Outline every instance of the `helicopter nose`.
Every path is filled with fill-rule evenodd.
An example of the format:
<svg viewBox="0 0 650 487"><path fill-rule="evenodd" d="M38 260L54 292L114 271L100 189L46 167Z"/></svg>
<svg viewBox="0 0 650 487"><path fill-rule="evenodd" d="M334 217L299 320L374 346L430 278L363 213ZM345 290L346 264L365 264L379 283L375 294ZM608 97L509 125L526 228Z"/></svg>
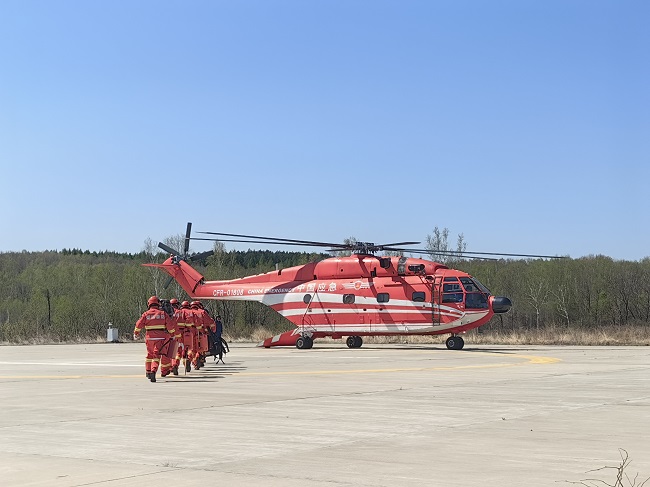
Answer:
<svg viewBox="0 0 650 487"><path fill-rule="evenodd" d="M492 306L494 313L506 313L511 308L512 304L509 298L501 296L494 296L492 300Z"/></svg>

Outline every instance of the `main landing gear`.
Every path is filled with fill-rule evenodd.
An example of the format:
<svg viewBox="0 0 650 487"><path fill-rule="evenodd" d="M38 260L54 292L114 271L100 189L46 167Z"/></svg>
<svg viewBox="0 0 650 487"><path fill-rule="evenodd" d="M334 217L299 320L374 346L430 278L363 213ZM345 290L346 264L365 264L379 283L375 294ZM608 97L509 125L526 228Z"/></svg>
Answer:
<svg viewBox="0 0 650 487"><path fill-rule="evenodd" d="M359 336L349 336L346 341L347 346L350 348L359 348L362 346L363 342L362 338Z"/></svg>
<svg viewBox="0 0 650 487"><path fill-rule="evenodd" d="M462 337L453 335L446 339L446 347L451 350L461 350L464 346L464 341Z"/></svg>
<svg viewBox="0 0 650 487"><path fill-rule="evenodd" d="M311 349L313 346L313 339L309 336L305 335L298 338L295 345L299 349Z"/></svg>

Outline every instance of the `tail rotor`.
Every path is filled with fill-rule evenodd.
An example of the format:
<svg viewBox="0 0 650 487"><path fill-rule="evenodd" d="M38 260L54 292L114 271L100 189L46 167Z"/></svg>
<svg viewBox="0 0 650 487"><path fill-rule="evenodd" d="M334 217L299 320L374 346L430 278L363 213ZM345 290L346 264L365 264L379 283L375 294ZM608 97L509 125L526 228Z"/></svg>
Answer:
<svg viewBox="0 0 650 487"><path fill-rule="evenodd" d="M182 253L176 250L162 242L158 242L158 247L168 253L171 254L173 263L178 265L181 261L190 262L194 262L201 261L215 252L213 250L190 255L189 256L189 251L191 236L192 222L187 223L183 249ZM173 276L170 276L166 283L163 285L166 290L173 280Z"/></svg>

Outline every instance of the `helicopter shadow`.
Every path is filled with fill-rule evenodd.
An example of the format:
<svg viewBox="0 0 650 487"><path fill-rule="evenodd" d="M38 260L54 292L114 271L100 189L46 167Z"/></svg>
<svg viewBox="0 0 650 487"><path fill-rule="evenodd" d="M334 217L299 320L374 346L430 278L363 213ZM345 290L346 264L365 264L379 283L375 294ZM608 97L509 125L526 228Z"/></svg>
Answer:
<svg viewBox="0 0 650 487"><path fill-rule="evenodd" d="M530 352L534 349L526 348L510 348L506 349L496 348L482 348L464 347L461 351L452 350L448 350L445 345L431 345L427 346L417 345L384 346L380 347L366 346L365 343L363 349L375 351L390 350L428 351L454 352L469 353L479 353L483 352L496 353L507 355L515 354L523 352Z"/></svg>
<svg viewBox="0 0 650 487"><path fill-rule="evenodd" d="M216 365L216 363L207 362L205 366L198 370L192 370L191 373L174 376L174 379L179 379L185 382L203 382L214 381L218 379L224 379L228 377L236 375L238 373L247 371L249 367L243 366L241 361L237 361L223 364L223 363Z"/></svg>

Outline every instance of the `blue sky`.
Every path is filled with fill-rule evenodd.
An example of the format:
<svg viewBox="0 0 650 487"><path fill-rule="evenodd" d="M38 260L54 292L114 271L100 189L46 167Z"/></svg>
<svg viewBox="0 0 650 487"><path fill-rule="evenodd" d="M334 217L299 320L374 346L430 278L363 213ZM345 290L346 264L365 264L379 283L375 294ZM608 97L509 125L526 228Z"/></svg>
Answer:
<svg viewBox="0 0 650 487"><path fill-rule="evenodd" d="M5 0L0 3L0 251L74 248L138 252L147 237L157 240L183 232L189 220L195 229L338 242L350 236L375 243L424 239L437 226L465 236L469 250L570 255L606 254L617 259L637 260L650 255L650 28L650 3L643 1L333 1L57 1ZM197 243L193 250L205 250L210 245Z"/></svg>

